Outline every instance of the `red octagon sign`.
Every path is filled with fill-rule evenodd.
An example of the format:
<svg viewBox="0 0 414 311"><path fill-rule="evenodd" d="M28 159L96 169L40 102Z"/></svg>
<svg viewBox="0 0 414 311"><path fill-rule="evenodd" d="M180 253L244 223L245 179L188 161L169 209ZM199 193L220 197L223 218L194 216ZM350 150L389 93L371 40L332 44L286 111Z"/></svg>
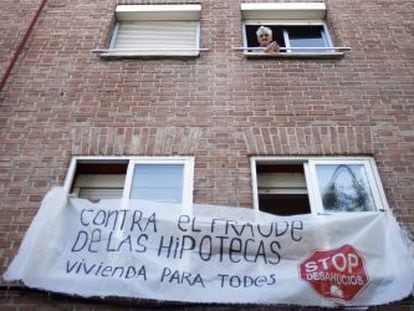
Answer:
<svg viewBox="0 0 414 311"><path fill-rule="evenodd" d="M325 297L331 299L338 299L344 301L351 301L358 295L369 282L364 263L363 257L357 252L355 248L350 245L345 245L337 249L325 251L316 251L309 257L300 264L300 270L301 278L309 283L317 293Z"/></svg>

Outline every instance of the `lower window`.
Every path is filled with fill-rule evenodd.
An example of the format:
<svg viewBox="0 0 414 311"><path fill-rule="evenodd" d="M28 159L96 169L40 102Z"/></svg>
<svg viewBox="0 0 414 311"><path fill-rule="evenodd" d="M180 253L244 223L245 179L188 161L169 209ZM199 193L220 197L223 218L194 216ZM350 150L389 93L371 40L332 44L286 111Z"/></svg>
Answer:
<svg viewBox="0 0 414 311"><path fill-rule="evenodd" d="M192 204L193 170L194 163L192 157L159 157L155 158L151 157L118 158L114 157L77 157L72 160L70 171L67 177L66 185L69 192L79 197L89 199L93 201L102 199L121 198L137 199L165 203Z"/></svg>
<svg viewBox="0 0 414 311"><path fill-rule="evenodd" d="M278 215L289 215L315 213L352 212L376 211L385 209L386 205L385 197L373 159L368 158L258 158L252 158L253 191L255 207L262 211Z"/></svg>

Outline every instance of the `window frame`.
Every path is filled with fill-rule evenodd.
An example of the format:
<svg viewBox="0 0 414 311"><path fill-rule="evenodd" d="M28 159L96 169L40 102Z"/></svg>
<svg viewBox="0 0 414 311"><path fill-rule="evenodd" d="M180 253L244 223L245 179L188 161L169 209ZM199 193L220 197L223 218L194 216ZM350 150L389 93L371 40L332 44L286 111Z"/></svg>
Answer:
<svg viewBox="0 0 414 311"><path fill-rule="evenodd" d="M316 157L314 156L304 157L255 156L250 158L252 186L253 204L255 210L260 212L259 205L258 175L256 169L258 164L303 164L306 183L310 207L312 215L320 215L342 213L348 212L332 212L324 210L320 193L320 189L317 178L316 165L325 164L334 164L363 165L366 173L369 185L375 205L376 211L388 211L389 207L379 173L374 160L372 157Z"/></svg>
<svg viewBox="0 0 414 311"><path fill-rule="evenodd" d="M100 57L188 57L195 57L200 55L200 51L205 49L200 49L201 27L200 19L201 11L201 4L173 4L161 5L153 4L151 5L118 5L115 10L115 15L116 19L109 42L108 49L100 50L95 50L101 53ZM115 45L121 22L135 22L133 21L164 22L168 21L187 22L195 22L195 40L194 49L190 48L176 49L167 47L164 49L152 48L138 49L116 49ZM126 7L120 9L120 7Z"/></svg>
<svg viewBox="0 0 414 311"><path fill-rule="evenodd" d="M320 1L316 2L282 2L260 3L241 3L242 19L242 25L243 45L242 49L246 57L275 57L279 58L288 57L323 57L332 58L341 57L345 54L342 52L351 49L347 47L335 47L326 21L326 15L327 9L325 3ZM261 51L249 51L248 47L246 26L261 26L259 25L280 26L322 26L323 30L322 35L322 39L325 45L319 49L316 47L310 47L316 51L314 52L305 49L304 52L288 50L278 53L264 53ZM285 29L284 34L285 48L290 48L290 39Z"/></svg>
<svg viewBox="0 0 414 311"><path fill-rule="evenodd" d="M81 162L88 163L88 162L93 163L115 162L128 161L123 192L122 199L129 199L134 171L135 164L156 164L163 165L176 164L183 165L183 184L182 201L180 204L184 207L191 207L193 202L194 167L194 156L133 156L135 157L127 156L74 156L71 160L66 176L64 184L65 194L69 195L73 183L75 179L77 164Z"/></svg>
<svg viewBox="0 0 414 311"><path fill-rule="evenodd" d="M193 165L190 164L193 161L176 158L171 159L167 157L168 158L135 158L130 160L128 164L127 172L125 180L124 192L123 193L123 198L129 198L131 193L134 174L134 170L136 165L169 165L173 164L178 165L183 165L183 177L182 204L189 206L188 205L192 204L192 192L193 177L192 169Z"/></svg>
<svg viewBox="0 0 414 311"><path fill-rule="evenodd" d="M326 21L322 20L300 20L296 21L278 20L246 20L242 22L243 46L244 48L248 48L247 35L246 26L259 26L263 25L270 26L322 26L323 31L321 35L322 39L325 44L324 46L319 48L326 50L323 52L308 52L310 51L303 52L297 51L293 52L287 48L291 48L290 39L288 31L284 29L283 32L284 42L287 49L286 52L282 52L277 54L279 56L296 56L305 55L309 56L314 55L325 55L342 54L344 53L339 53L329 48L333 48L333 42L331 37L329 31ZM253 55L257 56L262 55L268 56L273 54L266 54L258 52L250 52L246 49L244 52L246 56Z"/></svg>

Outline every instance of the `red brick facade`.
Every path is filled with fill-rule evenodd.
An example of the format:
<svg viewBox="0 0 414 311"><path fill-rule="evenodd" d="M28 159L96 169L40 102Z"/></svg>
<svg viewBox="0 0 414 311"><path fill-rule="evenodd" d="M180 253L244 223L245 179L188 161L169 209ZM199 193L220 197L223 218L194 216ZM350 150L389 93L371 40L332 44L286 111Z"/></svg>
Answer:
<svg viewBox="0 0 414 311"><path fill-rule="evenodd" d="M340 59L247 59L242 52L231 49L242 44L240 0L162 1L70 0L49 0L46 5L0 96L0 187L1 191L0 228L0 274L5 271L34 215L44 194L54 185L62 185L72 155L190 155L195 157L194 198L196 203L220 204L248 207L253 206L249 157L255 155L293 156L298 155L372 155L377 164L388 202L402 223L414 232L414 57L414 12L411 0L326 0L328 24L335 46L348 46L353 49ZM90 51L97 47L105 47L112 26L115 6L120 3L136 4L201 3L201 46L210 50L193 59L139 59L105 60ZM28 0L22 1L2 0L0 14L0 75L4 74L12 56L41 1ZM46 294L16 289L10 290L3 284L0 300L0 310L58 310L72 307L77 310L102 310L102 303L52 297ZM412 306L400 304L380 310L411 310ZM129 308L122 304L113 306L113 310Z"/></svg>

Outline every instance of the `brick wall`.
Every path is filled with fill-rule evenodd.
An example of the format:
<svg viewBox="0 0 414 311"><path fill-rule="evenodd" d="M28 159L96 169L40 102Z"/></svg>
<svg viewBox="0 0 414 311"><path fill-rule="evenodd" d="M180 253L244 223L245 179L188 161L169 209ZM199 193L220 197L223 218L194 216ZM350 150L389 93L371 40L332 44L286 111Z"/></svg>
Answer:
<svg viewBox="0 0 414 311"><path fill-rule="evenodd" d="M22 55L0 96L0 187L2 196L0 214L0 274L4 270L15 252L45 193L54 185L62 184L72 155L195 155L195 202L250 207L252 202L249 155L372 155L376 160L389 203L401 221L414 232L414 163L413 106L414 90L413 7L410 0L327 0L328 20L336 46L350 46L352 51L339 60L269 59L246 59L241 52L232 50L232 46L242 45L240 0L215 1L202 0L201 45L210 49L195 59L139 59L106 61L91 53L91 49L105 46L112 23L116 0L72 1L49 0ZM0 73L2 73L40 1L7 1L0 13ZM198 1L122 1L122 3L194 3Z"/></svg>
<svg viewBox="0 0 414 311"><path fill-rule="evenodd" d="M16 49L23 37L37 9L41 2L41 0L23 0L19 1L13 0L2 0L0 14L0 28L1 32L0 41L0 77L2 77L6 70L10 61L12 58Z"/></svg>

